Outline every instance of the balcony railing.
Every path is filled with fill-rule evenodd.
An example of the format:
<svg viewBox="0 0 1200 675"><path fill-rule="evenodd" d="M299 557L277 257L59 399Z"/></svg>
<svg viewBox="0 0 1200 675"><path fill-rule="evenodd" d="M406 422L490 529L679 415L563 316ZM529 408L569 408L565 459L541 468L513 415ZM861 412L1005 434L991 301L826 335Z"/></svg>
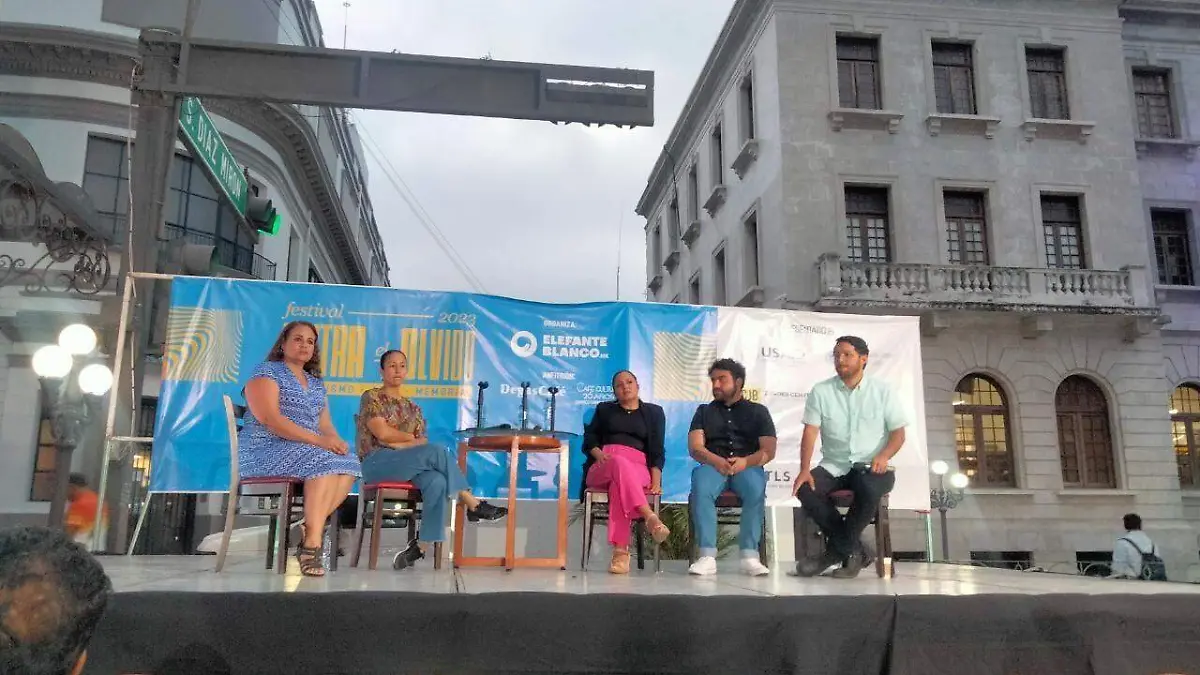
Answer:
<svg viewBox="0 0 1200 675"><path fill-rule="evenodd" d="M263 280L276 280L276 264L249 248L213 234L170 224L165 226L165 241L173 241L181 239L193 244L213 246L216 251L217 263L225 267L240 271Z"/></svg>
<svg viewBox="0 0 1200 675"><path fill-rule="evenodd" d="M1054 269L891 263L869 263L845 261L835 254L824 254L817 264L820 280L820 305L828 307L863 305L893 305L907 307L979 308L1050 307L1066 309L1126 310L1153 307L1143 267L1130 266L1114 271L1083 269Z"/></svg>

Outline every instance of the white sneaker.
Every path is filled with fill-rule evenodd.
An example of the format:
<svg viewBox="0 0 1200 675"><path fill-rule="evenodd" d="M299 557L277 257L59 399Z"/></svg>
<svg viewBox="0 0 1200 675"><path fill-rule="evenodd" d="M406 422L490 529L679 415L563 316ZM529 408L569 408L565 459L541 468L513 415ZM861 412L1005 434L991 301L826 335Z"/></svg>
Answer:
<svg viewBox="0 0 1200 675"><path fill-rule="evenodd" d="M700 576L704 576L715 575L717 571L717 566L715 558L711 556L706 556L700 558L689 567L689 574Z"/></svg>
<svg viewBox="0 0 1200 675"><path fill-rule="evenodd" d="M742 558L740 566L742 572L747 575L752 577L769 575L769 568L762 564L758 558Z"/></svg>

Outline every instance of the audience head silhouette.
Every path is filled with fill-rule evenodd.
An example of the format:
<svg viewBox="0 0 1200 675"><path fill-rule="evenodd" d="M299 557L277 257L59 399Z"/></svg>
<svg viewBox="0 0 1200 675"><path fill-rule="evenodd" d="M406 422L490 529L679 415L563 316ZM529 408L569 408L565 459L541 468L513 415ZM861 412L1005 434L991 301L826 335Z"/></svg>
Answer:
<svg viewBox="0 0 1200 675"><path fill-rule="evenodd" d="M0 531L0 672L33 675L75 675L83 671L87 646L103 613L112 590L109 579L100 565L83 547L70 541L61 532L44 528L20 527Z"/></svg>

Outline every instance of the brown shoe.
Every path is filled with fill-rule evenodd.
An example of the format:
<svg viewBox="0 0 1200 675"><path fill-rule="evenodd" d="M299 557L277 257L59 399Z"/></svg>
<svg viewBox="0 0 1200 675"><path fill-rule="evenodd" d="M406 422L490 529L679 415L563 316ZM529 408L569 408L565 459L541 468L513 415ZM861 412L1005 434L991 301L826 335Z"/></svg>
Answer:
<svg viewBox="0 0 1200 675"><path fill-rule="evenodd" d="M628 550L614 549L611 562L609 568L610 573L619 575L628 574L630 570L630 554Z"/></svg>

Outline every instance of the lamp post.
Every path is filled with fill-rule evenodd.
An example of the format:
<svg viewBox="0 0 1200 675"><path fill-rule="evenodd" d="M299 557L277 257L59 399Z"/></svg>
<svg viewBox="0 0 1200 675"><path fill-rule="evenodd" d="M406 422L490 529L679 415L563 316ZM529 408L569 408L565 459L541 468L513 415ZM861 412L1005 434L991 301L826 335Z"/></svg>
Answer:
<svg viewBox="0 0 1200 675"><path fill-rule="evenodd" d="M113 372L104 363L88 363L86 357L95 352L97 341L96 332L85 324L71 324L60 332L57 344L41 347L32 356L32 366L49 395L49 403L52 407L51 422L56 447L55 468L55 488L51 503L48 526L57 529L63 528L73 453L81 438L84 426L88 419L88 396L103 396L112 388Z"/></svg>
<svg viewBox="0 0 1200 675"><path fill-rule="evenodd" d="M964 497L964 490L969 483L969 478L961 472L954 473L949 479L950 487L946 488L946 475L951 467L944 461L938 460L931 463L931 471L937 478L937 487L931 489L931 507L937 509L940 514L942 560L949 561L948 545L947 512L957 506Z"/></svg>

